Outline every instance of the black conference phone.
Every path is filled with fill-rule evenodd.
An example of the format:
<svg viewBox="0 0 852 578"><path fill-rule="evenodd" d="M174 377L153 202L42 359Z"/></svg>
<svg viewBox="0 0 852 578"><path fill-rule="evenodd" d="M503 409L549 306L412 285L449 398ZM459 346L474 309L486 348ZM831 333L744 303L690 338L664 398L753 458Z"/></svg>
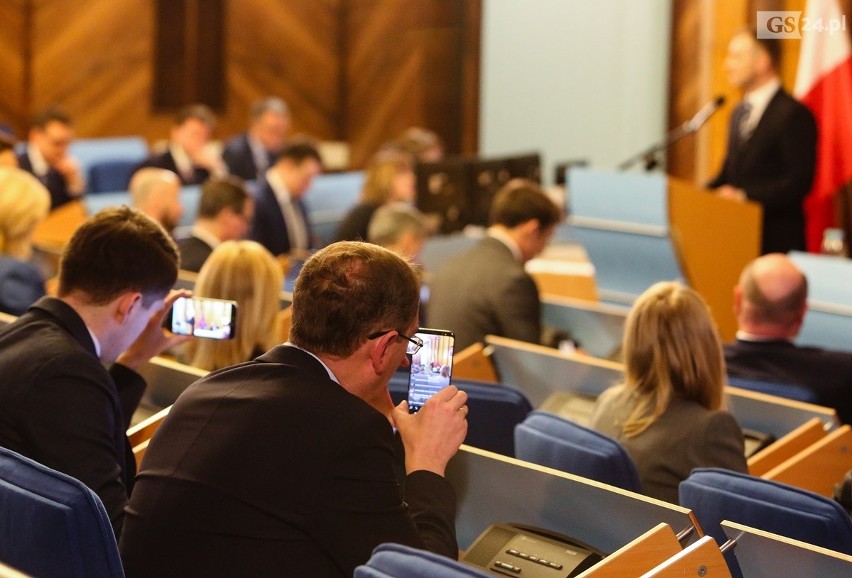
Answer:
<svg viewBox="0 0 852 578"><path fill-rule="evenodd" d="M499 523L491 526L479 536L462 557L463 562L486 570L490 573L500 575L533 578L568 578L576 576L606 557L606 553L575 539L546 530L517 524L505 524Z"/></svg>

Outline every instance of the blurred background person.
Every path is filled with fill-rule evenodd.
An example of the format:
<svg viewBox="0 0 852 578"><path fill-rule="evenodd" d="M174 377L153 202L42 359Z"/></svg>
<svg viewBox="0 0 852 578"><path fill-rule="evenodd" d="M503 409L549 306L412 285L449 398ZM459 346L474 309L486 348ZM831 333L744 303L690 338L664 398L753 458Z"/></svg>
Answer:
<svg viewBox="0 0 852 578"><path fill-rule="evenodd" d="M179 224L184 211L180 198L180 180L174 172L160 168L149 167L138 170L132 177L129 186L129 190L134 207L147 215L160 224L170 235Z"/></svg>
<svg viewBox="0 0 852 578"><path fill-rule="evenodd" d="M425 163L442 161L444 157L444 146L439 136L433 131L420 127L409 127L399 138L396 142L399 147L413 156L416 161Z"/></svg>
<svg viewBox="0 0 852 578"><path fill-rule="evenodd" d="M228 140L223 149L222 158L228 168L229 174L247 181L261 180L267 169L272 166L276 157L286 142L291 125L290 111L286 103L279 98L271 97L253 103L250 111L249 126L247 131Z"/></svg>
<svg viewBox="0 0 852 578"><path fill-rule="evenodd" d="M366 240L368 236L368 227L373 214L382 205L401 202L414 205L416 198L416 185L411 155L399 149L389 148L380 151L373 156L367 169L359 203L350 210L337 229L336 240Z"/></svg>
<svg viewBox="0 0 852 578"><path fill-rule="evenodd" d="M69 153L69 148L74 136L71 117L63 110L57 107L52 107L42 111L34 117L29 133L26 151L17 157L21 168L36 176L49 191L51 198L51 210L56 208L84 194L86 184L79 164Z"/></svg>
<svg viewBox="0 0 852 578"><path fill-rule="evenodd" d="M249 232L254 215L254 200L249 194L240 180L234 177L210 179L202 185L197 217L189 235L176 239L181 255L181 269L198 272L212 252L219 244L225 241L243 239Z"/></svg>
<svg viewBox="0 0 852 578"><path fill-rule="evenodd" d="M17 156L14 149L15 143L15 139L11 134L0 128L0 167L5 167L18 168L19 166Z"/></svg>
<svg viewBox="0 0 852 578"><path fill-rule="evenodd" d="M385 247L410 260L418 261L420 253L428 236L429 232L425 216L416 208L406 203L391 203L378 208L370 221L368 229L367 240L371 243Z"/></svg>
<svg viewBox="0 0 852 578"><path fill-rule="evenodd" d="M617 440L624 446L636 465L644 493L649 496L678 504L678 484L688 477L694 467L719 467L746 473L743 432L733 416L724 409L725 364L718 332L705 302L695 291L674 282L661 282L653 285L637 299L627 318L623 341L625 364L625 383L607 389L598 399L591 423L592 427Z"/></svg>
<svg viewBox="0 0 852 578"><path fill-rule="evenodd" d="M45 294L45 285L41 272L31 261L33 252L32 237L34 230L46 217L49 211L51 201L49 192L35 177L25 171L13 168L0 167L0 311L14 315L22 315L29 306Z"/></svg>
<svg viewBox="0 0 852 578"><path fill-rule="evenodd" d="M283 286L283 272L280 264L265 248L256 242L244 240L240 241L226 241L215 248L201 269L192 296L232 300L237 302L236 336L229 340L196 338L186 343L183 356L187 364L206 370L213 370L250 360L281 342L280 311L280 292Z"/></svg>

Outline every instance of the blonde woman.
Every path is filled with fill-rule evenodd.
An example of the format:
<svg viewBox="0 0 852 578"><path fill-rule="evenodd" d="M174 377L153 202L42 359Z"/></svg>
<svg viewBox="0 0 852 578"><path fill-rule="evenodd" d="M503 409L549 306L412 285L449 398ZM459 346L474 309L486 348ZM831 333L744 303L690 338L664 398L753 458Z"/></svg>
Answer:
<svg viewBox="0 0 852 578"><path fill-rule="evenodd" d="M283 285L283 272L280 264L263 246L253 241L225 241L214 249L200 270L193 296L235 300L238 305L235 339L229 340L219 340L196 338L185 344L185 358L190 365L207 370L213 370L250 360L278 343L280 335L279 326L280 292Z"/></svg>
<svg viewBox="0 0 852 578"><path fill-rule="evenodd" d="M673 503L678 503L678 485L695 467L721 467L746 473L743 434L734 417L723 409L724 361L719 336L706 304L696 292L677 283L663 282L652 286L637 299L627 319L623 343L626 368L625 383L608 389L599 397L592 420L592 427L622 442L636 464L644 492L650 496Z"/></svg>
<svg viewBox="0 0 852 578"><path fill-rule="evenodd" d="M45 294L44 280L40 271L31 261L33 251L32 236L35 229L46 217L50 208L50 193L34 176L20 169L0 167L0 311L14 315L22 315L29 306Z"/></svg>
<svg viewBox="0 0 852 578"><path fill-rule="evenodd" d="M367 170L359 203L351 210L340 224L336 234L336 240L361 241L368 239L368 229L372 216L379 207L391 203L406 203L412 205L416 202L416 184L411 155L401 150L392 148L382 150L375 154Z"/></svg>

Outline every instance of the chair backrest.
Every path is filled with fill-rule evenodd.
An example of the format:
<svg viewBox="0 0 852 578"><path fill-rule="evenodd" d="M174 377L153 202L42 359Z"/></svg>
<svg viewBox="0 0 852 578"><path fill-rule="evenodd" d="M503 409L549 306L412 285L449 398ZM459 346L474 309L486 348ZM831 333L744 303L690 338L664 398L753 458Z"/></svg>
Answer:
<svg viewBox="0 0 852 578"><path fill-rule="evenodd" d="M696 468L679 487L679 497L681 505L693 510L701 527L722 545L726 538L720 524L724 519L847 554L852 554L852 520L838 503L817 494L791 486L719 468Z"/></svg>
<svg viewBox="0 0 852 578"><path fill-rule="evenodd" d="M352 207L357 204L365 176L364 172L360 171L323 174L314 177L310 189L304 194L304 200L313 232L317 236L320 246L325 246L333 241L338 226Z"/></svg>
<svg viewBox="0 0 852 578"><path fill-rule="evenodd" d="M468 394L468 430L465 444L508 456L514 456L514 426L523 421L533 408L527 398L518 390L509 386L454 378L452 383ZM389 384L390 393L395 405L407 397L408 386L408 372L398 372L392 378Z"/></svg>
<svg viewBox="0 0 852 578"><path fill-rule="evenodd" d="M90 193L96 193L127 190L134 168L138 165L138 161L123 159L111 159L94 162L89 168L88 175L88 185Z"/></svg>
<svg viewBox="0 0 852 578"><path fill-rule="evenodd" d="M812 390L802 386L784 383L771 382L754 379L729 376L728 381L729 385L749 390L808 403L820 403L817 394Z"/></svg>
<svg viewBox="0 0 852 578"><path fill-rule="evenodd" d="M0 557L4 562L28 574L43 577L124 577L113 530L102 503L95 493L78 480L49 468L5 448L0 449Z"/></svg>
<svg viewBox="0 0 852 578"><path fill-rule="evenodd" d="M537 410L531 413L524 421L515 428L515 446L517 458L588 478L632 491L640 492L641 488L637 471L634 464L624 448L614 439L551 413Z"/></svg>
<svg viewBox="0 0 852 578"><path fill-rule="evenodd" d="M487 578L489 574L446 557L426 551L387 542L376 547L369 561L355 569L354 578L457 578L461 577L476 578Z"/></svg>

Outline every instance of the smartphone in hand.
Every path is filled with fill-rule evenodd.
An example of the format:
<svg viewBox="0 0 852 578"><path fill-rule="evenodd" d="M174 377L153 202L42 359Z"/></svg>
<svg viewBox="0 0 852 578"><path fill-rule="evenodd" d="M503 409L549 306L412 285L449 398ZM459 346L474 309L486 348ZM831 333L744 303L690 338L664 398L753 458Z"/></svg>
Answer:
<svg viewBox="0 0 852 578"><path fill-rule="evenodd" d="M164 326L174 334L215 339L234 339L236 332L237 304L235 301L207 298L192 297L180 297L174 303L169 312L165 317Z"/></svg>
<svg viewBox="0 0 852 578"><path fill-rule="evenodd" d="M410 358L410 372L407 399L410 413L416 413L431 396L451 383L454 342L454 335L451 331L438 329L421 328L414 334L423 341L423 347Z"/></svg>

